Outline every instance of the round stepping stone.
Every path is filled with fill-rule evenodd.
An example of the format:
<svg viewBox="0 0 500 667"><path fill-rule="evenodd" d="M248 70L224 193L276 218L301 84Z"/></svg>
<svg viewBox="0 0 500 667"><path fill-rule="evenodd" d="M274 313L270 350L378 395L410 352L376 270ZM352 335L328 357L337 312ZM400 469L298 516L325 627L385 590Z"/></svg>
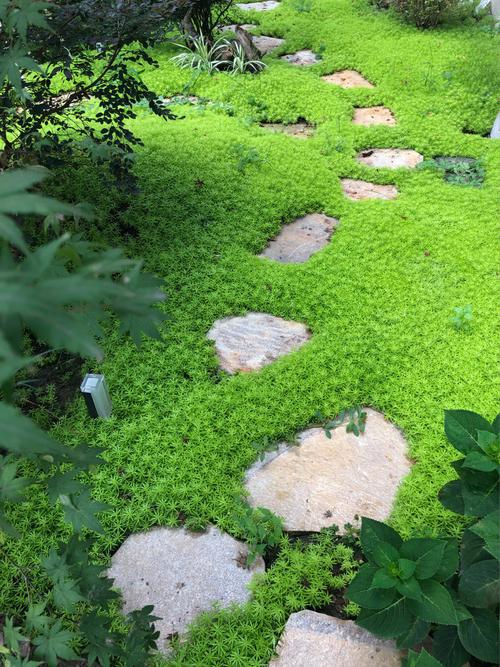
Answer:
<svg viewBox="0 0 500 667"><path fill-rule="evenodd" d="M280 6L281 3L275 0L266 0L262 2L239 3L238 2L236 6L243 10L251 11L250 10L261 12L273 10Z"/></svg>
<svg viewBox="0 0 500 667"><path fill-rule="evenodd" d="M293 65L298 66L311 66L321 61L314 52L310 50L303 50L297 52L293 54L288 54L280 57L281 59Z"/></svg>
<svg viewBox="0 0 500 667"><path fill-rule="evenodd" d="M367 149L359 153L356 158L358 162L372 167L383 168L414 168L418 164L423 161L423 156L415 150L405 149Z"/></svg>
<svg viewBox="0 0 500 667"><path fill-rule="evenodd" d="M303 263L312 255L324 247L329 241L335 227L339 224L338 220L319 213L313 213L297 219L293 222L284 226L278 236L272 240L260 256L275 260L284 263Z"/></svg>
<svg viewBox="0 0 500 667"><path fill-rule="evenodd" d="M284 39L261 35L262 36L253 36L252 40L257 49L264 55L268 53L282 45L285 41Z"/></svg>
<svg viewBox="0 0 500 667"><path fill-rule="evenodd" d="M396 125L396 121L390 109L383 106L373 106L375 107L354 108L354 114L353 123L357 125L369 126L376 125L383 125L392 126Z"/></svg>
<svg viewBox="0 0 500 667"><path fill-rule="evenodd" d="M299 433L297 446L288 446L285 442L274 452L268 453L263 461L258 461L247 471L246 486L249 493L249 501L252 505L265 507L283 518L286 531L318 531L335 523L341 531L345 523L355 523L355 515L366 516L378 520L385 520L389 516L397 489L402 479L410 471L410 464L406 456L407 445L400 431L372 409L367 409L366 432L358 437L346 431L345 424L333 430L330 440L322 428L313 428Z"/></svg>
<svg viewBox="0 0 500 667"><path fill-rule="evenodd" d="M264 571L264 562L259 556L249 570L244 565L248 550L247 546L212 526L204 533L194 533L181 528L160 528L128 537L114 555L108 574L114 581L115 587L121 590L124 602L123 611L127 612L154 604L154 614L162 619L155 622L162 644L174 633L183 633L188 625L200 612L211 610L215 602L225 608L233 603L244 603L251 597L247 587L254 573Z"/></svg>
<svg viewBox="0 0 500 667"><path fill-rule="evenodd" d="M357 87L368 88L374 88L373 84L364 78L359 72L352 70L343 70L321 77L321 78L328 83L340 86L344 88L353 88Z"/></svg>
<svg viewBox="0 0 500 667"><path fill-rule="evenodd" d="M241 317L229 317L216 321L207 335L208 339L215 341L215 347L221 368L229 374L233 374L239 371L247 372L258 370L279 358L301 347L310 337L309 331L303 324L262 313L250 313Z"/></svg>
<svg viewBox="0 0 500 667"><path fill-rule="evenodd" d="M341 179L341 185L344 193L350 200L378 199L382 199L386 200L395 199L398 194L398 189L393 185L383 185L360 180L344 178L346 179Z"/></svg>
<svg viewBox="0 0 500 667"><path fill-rule="evenodd" d="M275 133L282 133L301 139L306 139L314 134L314 127L306 123L301 122L292 124L272 123L261 123L261 127Z"/></svg>
<svg viewBox="0 0 500 667"><path fill-rule="evenodd" d="M393 641L382 640L356 625L354 621L340 619L312 611L304 610L290 615L278 646L278 657L269 663L269 667L331 667L335 665L346 667L400 667L402 655Z"/></svg>

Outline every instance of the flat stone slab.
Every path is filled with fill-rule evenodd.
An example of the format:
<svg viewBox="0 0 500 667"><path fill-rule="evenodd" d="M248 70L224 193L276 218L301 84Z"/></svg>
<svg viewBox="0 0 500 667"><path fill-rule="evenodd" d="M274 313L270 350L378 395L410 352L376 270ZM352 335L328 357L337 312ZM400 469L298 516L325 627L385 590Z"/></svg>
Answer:
<svg viewBox="0 0 500 667"><path fill-rule="evenodd" d="M256 28L258 26L255 24L231 24L229 25L223 26L219 29L222 31L228 31L235 32L238 27L240 27L246 31L250 31Z"/></svg>
<svg viewBox="0 0 500 667"><path fill-rule="evenodd" d="M215 603L225 608L233 603L244 603L251 597L247 587L255 572L264 572L263 558L258 557L250 570L243 566L248 552L246 545L212 526L205 533L192 533L183 528L161 528L129 536L114 555L108 574L114 581L115 587L121 590L124 602L123 611L128 612L150 604L154 604L154 614L162 619L155 622L162 645L174 633L182 634L188 625L201 611L210 611Z"/></svg>
<svg viewBox="0 0 500 667"><path fill-rule="evenodd" d="M257 49L264 55L268 53L282 45L285 41L284 39L268 36L263 35L259 36L252 36L252 40Z"/></svg>
<svg viewBox="0 0 500 667"><path fill-rule="evenodd" d="M243 10L251 10L260 12L273 10L280 6L281 2L274 0L266 0L262 2L241 3L237 3L236 6Z"/></svg>
<svg viewBox="0 0 500 667"><path fill-rule="evenodd" d="M321 78L328 83L340 86L344 88L353 88L357 87L366 88L374 88L373 84L363 77L359 72L352 70L343 70L321 77Z"/></svg>
<svg viewBox="0 0 500 667"><path fill-rule="evenodd" d="M281 59L293 65L298 66L311 66L321 61L314 52L310 50L302 50L292 54L288 54L280 57Z"/></svg>
<svg viewBox="0 0 500 667"><path fill-rule="evenodd" d="M400 667L402 655L397 649L394 642L380 639L356 625L354 621L340 619L312 611L306 610L291 614L289 618L278 646L278 657L269 663L269 667L356 667Z"/></svg>
<svg viewBox="0 0 500 667"><path fill-rule="evenodd" d="M263 122L260 126L274 133L282 133L301 139L306 139L314 134L314 127L304 122L290 124L276 123L267 123Z"/></svg>
<svg viewBox="0 0 500 667"><path fill-rule="evenodd" d="M415 150L407 149L366 149L357 154L357 161L368 166L380 168L414 168L418 164L423 161L423 156Z"/></svg>
<svg viewBox="0 0 500 667"><path fill-rule="evenodd" d="M369 126L376 125L383 125L392 126L396 125L396 121L390 109L383 106L374 106L372 107L355 108L354 111L353 123L357 125Z"/></svg>
<svg viewBox="0 0 500 667"><path fill-rule="evenodd" d="M338 220L319 213L314 213L298 218L293 222L284 226L276 238L272 240L260 256L275 260L284 263L303 263L312 255L327 245L335 228L339 224Z"/></svg>
<svg viewBox="0 0 500 667"><path fill-rule="evenodd" d="M333 429L331 439L326 436L323 428L312 428L299 433L297 446L281 444L277 451L268 453L262 461L257 461L246 473L246 487L249 493L249 501L252 505L265 507L283 518L286 531L318 531L335 523L341 531L346 523L356 524L355 515L361 515L383 521L389 516L397 489L402 479L410 470L410 463L406 456L407 446L401 432L380 414L371 409L366 409L367 417L365 433L358 437L346 431L345 424Z"/></svg>
<svg viewBox="0 0 500 667"><path fill-rule="evenodd" d="M344 193L350 200L378 199L382 199L386 200L395 199L398 194L398 190L396 186L392 185L385 185L373 183L361 180L344 178L346 179L341 179L341 185Z"/></svg>
<svg viewBox="0 0 500 667"><path fill-rule="evenodd" d="M258 370L274 361L280 357L298 349L310 338L310 334L306 326L298 322L290 321L264 313L250 313L244 316L230 317L216 321L207 335L208 339L215 341L215 348L221 368L229 374L233 374L239 371L246 372Z"/></svg>
<svg viewBox="0 0 500 667"><path fill-rule="evenodd" d="M496 138L496 139L500 138L500 112L499 112L495 120L490 133L490 138Z"/></svg>

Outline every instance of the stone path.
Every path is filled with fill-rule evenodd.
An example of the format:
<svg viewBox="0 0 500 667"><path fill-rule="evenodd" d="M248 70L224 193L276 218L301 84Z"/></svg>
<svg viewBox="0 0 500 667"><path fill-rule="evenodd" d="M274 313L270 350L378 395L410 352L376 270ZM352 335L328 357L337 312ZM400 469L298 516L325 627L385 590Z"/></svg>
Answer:
<svg viewBox="0 0 500 667"><path fill-rule="evenodd" d="M222 31L226 31L235 32L236 28L240 27L246 31L250 31L256 28L258 26L255 24L229 24L231 25L226 25L221 27L220 30Z"/></svg>
<svg viewBox="0 0 500 667"><path fill-rule="evenodd" d="M366 88L373 88L374 86L358 72L353 70L344 70L320 77L328 83L340 86L344 88L353 88L357 87Z"/></svg>
<svg viewBox="0 0 500 667"><path fill-rule="evenodd" d="M215 348L219 361L221 369L231 374L241 371L245 372L258 370L274 361L280 357L298 349L310 338L310 333L304 324L287 320L264 313L250 313L244 316L226 318L216 321L207 335L208 339L215 341Z"/></svg>
<svg viewBox="0 0 500 667"><path fill-rule="evenodd" d="M270 662L270 667L399 667L402 656L392 641L383 641L358 626L352 621L339 619L320 613L305 610L292 614L289 618L277 649L278 657Z"/></svg>
<svg viewBox="0 0 500 667"><path fill-rule="evenodd" d="M372 107L363 107L355 108L354 111L353 123L357 125L369 126L376 125L383 125L392 126L396 125L396 121L390 109L383 106L376 106Z"/></svg>
<svg viewBox="0 0 500 667"><path fill-rule="evenodd" d="M395 199L398 194L398 189L393 185L383 185L360 180L344 178L345 179L341 179L341 186L345 195L350 199L356 201L366 199L382 199L386 200Z"/></svg>
<svg viewBox="0 0 500 667"><path fill-rule="evenodd" d="M314 127L306 123L302 122L289 124L261 122L261 127L275 133L282 133L301 139L306 139L314 134Z"/></svg>
<svg viewBox="0 0 500 667"><path fill-rule="evenodd" d="M286 41L283 39L269 36L261 35L259 36L252 36L252 40L254 44L260 52L264 55L272 51L282 45Z"/></svg>
<svg viewBox="0 0 500 667"><path fill-rule="evenodd" d="M248 471L246 477L246 487L249 493L249 502L254 506L266 507L283 518L286 531L318 531L333 524L342 529L345 523L355 523L355 515L361 515L384 521L390 514L397 489L402 479L410 470L406 442L399 430L384 419L383 415L367 408L366 432L358 437L346 432L345 425L337 427L329 440L322 428L311 428L299 434L297 446L288 446L284 442L277 451L268 453L263 461L256 462Z"/></svg>
<svg viewBox="0 0 500 667"><path fill-rule="evenodd" d="M423 161L423 156L419 153L410 149L385 148L383 149L367 149L360 152L357 156L357 161L368 166L380 168L414 168L418 164Z"/></svg>
<svg viewBox="0 0 500 667"><path fill-rule="evenodd" d="M288 54L280 57L281 59L293 65L298 66L311 66L321 61L314 52L310 50L302 50L292 54Z"/></svg>
<svg viewBox="0 0 500 667"><path fill-rule="evenodd" d="M272 240L260 256L275 260L282 263L303 263L312 255L327 245L335 228L340 221L320 213L313 213L299 218L293 222L284 226L276 238Z"/></svg>
<svg viewBox="0 0 500 667"><path fill-rule="evenodd" d="M244 566L248 551L247 546L212 526L204 533L193 533L181 528L160 528L128 537L112 558L112 565L108 573L123 596L125 613L150 604L154 605L154 615L162 618L154 624L160 634L161 649L166 648L166 640L174 633L182 634L188 625L200 612L211 610L215 602L224 607L234 603L244 603L251 597L247 586L255 573L264 571L264 562L259 556L250 570Z"/></svg>
<svg viewBox="0 0 500 667"><path fill-rule="evenodd" d="M280 6L281 2L274 0L266 0L262 2L239 3L238 2L236 6L243 10L249 11L251 10L260 12L273 10Z"/></svg>

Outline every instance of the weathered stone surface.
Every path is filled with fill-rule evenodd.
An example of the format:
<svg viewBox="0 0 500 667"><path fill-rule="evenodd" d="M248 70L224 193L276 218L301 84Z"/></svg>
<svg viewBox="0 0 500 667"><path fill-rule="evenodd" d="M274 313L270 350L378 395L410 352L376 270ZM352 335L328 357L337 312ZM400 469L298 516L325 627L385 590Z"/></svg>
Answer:
<svg viewBox="0 0 500 667"><path fill-rule="evenodd" d="M287 62L296 66L310 66L315 64L319 62L319 59L315 53L310 50L302 50L292 54L288 54L280 57L281 59Z"/></svg>
<svg viewBox="0 0 500 667"><path fill-rule="evenodd" d="M396 198L399 190L393 185L383 185L360 180L344 178L346 179L341 179L341 185L345 195L350 199L354 200L373 199L383 199L387 200Z"/></svg>
<svg viewBox="0 0 500 667"><path fill-rule="evenodd" d="M396 121L390 109L383 106L376 106L372 107L354 108L353 124L368 126L375 125L385 125L392 126L396 125Z"/></svg>
<svg viewBox="0 0 500 667"><path fill-rule="evenodd" d="M265 122L260 125L270 131L276 133L283 133L301 139L306 139L314 134L314 127L304 122L300 122L291 124L275 123L265 123Z"/></svg>
<svg viewBox="0 0 500 667"><path fill-rule="evenodd" d="M263 35L259 36L253 36L253 41L258 50L264 55L270 52L283 44L285 40L284 39L268 36Z"/></svg>
<svg viewBox="0 0 500 667"><path fill-rule="evenodd" d="M358 437L346 431L344 424L333 430L330 440L322 428L311 428L299 434L297 446L288 446L284 442L277 451L268 453L263 461L258 461L247 471L246 484L251 505L266 507L283 518L286 529L293 531L316 531L335 523L341 530L345 523L355 523L355 515L361 515L384 521L390 513L397 489L402 479L410 471L410 464L406 456L406 442L399 430L384 419L383 415L367 408L366 432Z"/></svg>
<svg viewBox="0 0 500 667"><path fill-rule="evenodd" d="M500 138L500 111L494 122L492 129L490 133L490 138Z"/></svg>
<svg viewBox="0 0 500 667"><path fill-rule="evenodd" d="M270 662L270 667L400 667L402 654L397 650L394 642L379 639L367 631L359 627L352 621L339 619L312 611L306 610L291 614L289 618L278 647L278 657Z"/></svg>
<svg viewBox="0 0 500 667"><path fill-rule="evenodd" d="M215 341L215 348L222 369L231 375L239 371L247 372L258 370L274 361L280 357L298 349L310 338L310 334L306 326L298 322L290 321L264 313L250 313L244 316L224 318L215 322L207 335L208 339Z"/></svg>
<svg viewBox="0 0 500 667"><path fill-rule="evenodd" d="M238 2L236 6L243 10L267 11L273 10L280 6L281 2L274 0L265 0L261 2L239 3Z"/></svg>
<svg viewBox="0 0 500 667"><path fill-rule="evenodd" d="M423 161L423 156L419 153L413 150L407 149L398 149L368 149L360 152L357 156L357 161L368 166L382 168L413 168L419 163Z"/></svg>
<svg viewBox="0 0 500 667"><path fill-rule="evenodd" d="M322 77L322 79L328 83L340 86L344 88L352 88L356 87L369 88L374 88L373 84L364 78L359 72L352 70L342 70Z"/></svg>
<svg viewBox="0 0 500 667"><path fill-rule="evenodd" d="M223 26L219 29L222 31L226 31L235 32L237 27L242 27L245 31L250 31L257 27L257 25L255 24L231 24L229 25Z"/></svg>
<svg viewBox="0 0 500 667"><path fill-rule="evenodd" d="M293 222L284 226L276 238L272 240L260 256L275 260L284 263L301 263L306 261L310 256L318 251L328 243L334 229L338 224L338 220L319 213L313 213L299 218Z"/></svg>
<svg viewBox="0 0 500 667"><path fill-rule="evenodd" d="M255 572L264 571L264 561L259 557L250 569L244 567L248 547L212 526L204 533L193 533L181 528L160 528L128 537L112 558L112 565L108 572L116 588L120 589L123 595L125 613L154 603L154 614L162 618L154 624L160 633L161 648L170 634L183 632L188 624L201 612L210 610L215 602L225 607L235 602L242 603L248 600L250 596L247 586Z"/></svg>

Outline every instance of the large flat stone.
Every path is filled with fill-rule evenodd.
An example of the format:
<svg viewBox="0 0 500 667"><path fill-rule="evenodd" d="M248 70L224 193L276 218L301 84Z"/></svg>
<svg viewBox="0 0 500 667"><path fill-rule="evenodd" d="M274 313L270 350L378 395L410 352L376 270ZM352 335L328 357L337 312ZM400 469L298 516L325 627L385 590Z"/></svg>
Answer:
<svg viewBox="0 0 500 667"><path fill-rule="evenodd" d="M306 139L314 134L314 127L304 122L292 123L293 124L275 123L270 123L262 122L261 126L270 131L276 133L281 133L301 139Z"/></svg>
<svg viewBox="0 0 500 667"><path fill-rule="evenodd" d="M292 54L288 54L280 57L281 59L293 65L298 66L311 66L321 61L314 52L310 50L302 50Z"/></svg>
<svg viewBox="0 0 500 667"><path fill-rule="evenodd" d="M264 562L259 556L250 570L243 566L247 553L247 546L212 526L205 533L193 533L181 528L160 528L128 537L114 555L108 574L122 593L125 613L151 604L155 605L153 614L162 618L154 624L160 633L161 648L165 648L165 641L174 633L182 634L188 625L200 612L211 610L215 602L224 607L234 603L243 603L251 597L247 587L254 573L264 571Z"/></svg>
<svg viewBox="0 0 500 667"><path fill-rule="evenodd" d="M312 611L305 610L292 614L289 618L278 646L278 657L270 662L271 667L399 667L402 656L393 642L379 639L367 631L359 627L352 621L339 619Z"/></svg>
<svg viewBox="0 0 500 667"><path fill-rule="evenodd" d="M357 161L368 166L380 168L414 168L418 164L423 161L423 156L415 150L407 149L401 149L393 148L387 149L369 149L361 151L357 156Z"/></svg>
<svg viewBox="0 0 500 667"><path fill-rule="evenodd" d="M246 31L250 31L257 27L257 25L255 24L229 24L231 25L226 25L221 27L220 30L222 31L226 31L235 32L238 27L240 27L244 30Z"/></svg>
<svg viewBox="0 0 500 667"><path fill-rule="evenodd" d="M396 121L390 109L383 106L375 106L371 107L365 107L355 108L354 111L353 123L359 125L367 126L378 125L383 125L392 126L396 125Z"/></svg>
<svg viewBox="0 0 500 667"><path fill-rule="evenodd" d="M329 242L334 229L338 224L338 220L319 213L313 213L300 218L291 223L284 226L277 237L272 240L260 256L275 260L284 263L303 263L312 255L317 252Z"/></svg>
<svg viewBox="0 0 500 667"><path fill-rule="evenodd" d="M374 88L373 84L363 77L359 72L352 70L343 70L324 76L321 78L328 83L340 86L344 88L353 88L357 87L366 88Z"/></svg>
<svg viewBox="0 0 500 667"><path fill-rule="evenodd" d="M281 2L274 0L265 0L261 2L239 3L238 2L236 6L243 10L251 10L260 12L273 10L280 6Z"/></svg>
<svg viewBox="0 0 500 667"><path fill-rule="evenodd" d="M496 138L496 139L500 138L500 112L499 112L495 120L490 133L490 138Z"/></svg>
<svg viewBox="0 0 500 667"><path fill-rule="evenodd" d="M282 45L286 41L283 39L269 36L261 35L259 36L252 36L252 40L254 44L260 52L264 55L268 53Z"/></svg>
<svg viewBox="0 0 500 667"><path fill-rule="evenodd" d="M351 433L347 433L344 424L333 430L331 440L326 435L323 428L313 428L299 433L297 446L288 446L285 442L274 452L268 453L263 461L258 461L247 471L246 484L251 505L266 507L284 519L285 529L292 531L318 531L335 523L341 530L346 523L355 523L355 515L366 516L378 520L385 520L390 514L397 489L402 479L410 470L406 443L400 431L372 409L367 409L366 432L358 437Z"/></svg>
<svg viewBox="0 0 500 667"><path fill-rule="evenodd" d="M230 374L240 371L246 372L258 370L274 361L280 357L298 349L310 338L310 334L306 326L298 322L290 321L264 313L250 313L244 316L224 318L215 322L207 335L210 340L214 340L216 352L222 369Z"/></svg>
<svg viewBox="0 0 500 667"><path fill-rule="evenodd" d="M397 187L393 185L385 185L373 183L361 180L351 179L344 178L346 179L341 179L341 185L344 193L350 200L379 199L389 200L396 198L398 191Z"/></svg>

